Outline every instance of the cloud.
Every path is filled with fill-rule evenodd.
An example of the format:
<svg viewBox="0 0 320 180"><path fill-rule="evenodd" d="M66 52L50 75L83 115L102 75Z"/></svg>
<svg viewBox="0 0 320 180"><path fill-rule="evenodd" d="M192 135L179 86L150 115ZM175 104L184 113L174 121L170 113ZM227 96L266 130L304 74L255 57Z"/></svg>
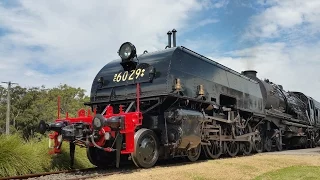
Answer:
<svg viewBox="0 0 320 180"><path fill-rule="evenodd" d="M313 36L319 33L320 23L320 11L317 10L320 8L320 1L316 0L310 0L306 1L298 0L282 0L280 1L272 0L270 1L260 2L260 4L267 8L266 10L251 18L250 24L244 36L244 37L249 39L260 38L278 38L284 35L288 37L287 40L292 39L289 37L295 38L303 36Z"/></svg>
<svg viewBox="0 0 320 180"><path fill-rule="evenodd" d="M0 81L15 81L23 86L39 86L43 85L50 87L64 83L90 90L92 81L98 71L108 62L118 57L117 53L118 49L123 42L130 41L136 45L139 54L146 50L151 51L163 49L167 43L166 31L176 28L179 36L191 29L195 29L195 25L202 27L212 23L217 23L219 19L206 16L199 20L199 14L205 10L209 12L208 8L225 8L229 1L210 1L182 0L178 1L160 0L145 0L139 3L132 1L91 1L17 1L17 5L9 6L0 3ZM263 79L267 78L275 83L280 84L287 90L301 91L320 100L320 96L317 91L320 87L319 61L320 57L318 53L320 46L319 36L320 20L319 2L311 0L305 1L272 0L268 1L259 1L264 10L251 17L242 38L249 41L255 42L255 46L237 49L230 52L223 52L221 47L225 44L224 40L218 37L214 37L210 34L201 33L195 37L181 39L187 47L200 53L204 53L224 65L240 72L247 69L254 69L258 71L258 76Z"/></svg>
<svg viewBox="0 0 320 180"><path fill-rule="evenodd" d="M234 51L228 53L230 56L220 56L210 55L211 59L239 72L246 70L255 70L258 72L257 76L261 79L269 79L271 82L282 85L286 91L299 91L320 101L320 95L317 90L320 89L320 73L319 75L320 63L319 61L320 57L319 52L320 42L315 44L305 45L305 44L292 47L282 43L277 42L275 43L266 43L252 47Z"/></svg>
<svg viewBox="0 0 320 180"><path fill-rule="evenodd" d="M180 0L176 1L164 0L143 0L138 3L134 1L77 1L70 1L17 1L17 5L9 6L0 2L0 78L5 81L12 80L23 86L37 86L44 85L48 87L55 86L61 83L65 83L90 90L92 81L98 71L108 62L118 57L117 53L118 49L123 42L130 41L136 45L139 54L145 50L152 51L162 49L166 46L167 42L166 32L174 28L179 29L189 26L188 22L192 19L194 13L198 13L205 5L195 0ZM202 23L213 23L208 21Z"/></svg>
<svg viewBox="0 0 320 180"><path fill-rule="evenodd" d="M317 90L320 88L320 74L318 70L320 67L319 55L320 43L319 31L320 27L320 13L318 10L320 7L320 2L315 0L306 1L290 0L283 0L279 1L273 0L268 1L258 1L258 4L262 7L256 15L251 16L247 26L240 40L241 43L249 42L254 45L244 48L240 48L233 51L224 53L223 55L209 54L212 59L239 72L250 69L258 71L257 76L261 79L268 79L274 83L283 85L284 89L288 91L299 91L315 98L320 102L320 95Z"/></svg>
<svg viewBox="0 0 320 180"><path fill-rule="evenodd" d="M208 19L204 19L198 22L195 26L199 27L209 25L207 24L211 24L219 22L219 20L218 19L210 18L206 18Z"/></svg>
<svg viewBox="0 0 320 180"><path fill-rule="evenodd" d="M202 5L204 5L205 8L222 8L228 5L229 1L230 0L203 0L201 1Z"/></svg>

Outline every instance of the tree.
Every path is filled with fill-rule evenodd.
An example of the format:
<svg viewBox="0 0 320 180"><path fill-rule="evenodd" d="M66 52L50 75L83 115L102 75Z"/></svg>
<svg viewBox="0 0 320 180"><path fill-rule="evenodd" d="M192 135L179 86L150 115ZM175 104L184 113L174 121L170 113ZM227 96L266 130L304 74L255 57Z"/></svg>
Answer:
<svg viewBox="0 0 320 180"><path fill-rule="evenodd" d="M46 89L44 86L40 87L23 88L19 86L12 87L11 103L11 107L10 116L11 124L15 130L23 134L26 139L33 135L36 130L41 119L47 122L53 122L57 117L57 99L59 95L61 98L61 112L65 114L68 110L69 116L75 116L77 112L80 108L85 108L84 102L89 101L89 97L85 95L85 90L80 88L75 88L65 84L51 89ZM6 100L5 102L6 95L6 91L4 88L0 88L0 134L3 127L5 127L3 123L5 119L5 113L6 105Z"/></svg>

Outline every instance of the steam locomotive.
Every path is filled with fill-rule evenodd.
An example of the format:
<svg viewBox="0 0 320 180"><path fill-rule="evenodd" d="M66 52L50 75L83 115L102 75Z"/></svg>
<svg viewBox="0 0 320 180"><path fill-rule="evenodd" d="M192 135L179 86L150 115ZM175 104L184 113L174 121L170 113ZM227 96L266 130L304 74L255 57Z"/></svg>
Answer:
<svg viewBox="0 0 320 180"><path fill-rule="evenodd" d="M40 122L39 129L42 134L48 131L53 132L48 136L53 142L51 153L59 153L63 141L69 142L70 146L71 166L73 165L75 145L87 148L87 156L91 163L99 167L115 166L119 168L121 161L132 160L136 166L143 168L151 168L158 160L179 157L185 157L190 161L197 161L201 155L211 159L219 158L223 154L233 157L239 155L246 155L276 150L280 152L284 148L314 148L319 139L320 119L320 103L301 92L285 91L281 85L274 84L268 80L261 80L256 76L257 72L253 70L249 70L239 73L191 50L182 46L176 46L176 29L168 32L168 44L164 50L153 52L144 51L142 55L137 55L135 46L129 42L123 43L118 52L120 59L109 62L98 72L92 83L90 102L85 104L91 107L87 110L82 109L78 111L78 117L60 117L52 123Z"/></svg>

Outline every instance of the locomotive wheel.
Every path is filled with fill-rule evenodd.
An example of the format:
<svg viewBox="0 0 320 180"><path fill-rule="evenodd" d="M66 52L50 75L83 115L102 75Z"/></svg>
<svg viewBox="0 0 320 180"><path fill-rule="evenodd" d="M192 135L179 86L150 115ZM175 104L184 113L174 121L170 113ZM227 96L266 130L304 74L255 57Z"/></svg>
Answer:
<svg viewBox="0 0 320 180"><path fill-rule="evenodd" d="M241 142L240 146L241 148L241 152L245 155L249 155L252 151L253 146L252 141L247 141L249 142ZM251 127L248 123L244 131L245 134L253 132L252 131Z"/></svg>
<svg viewBox="0 0 320 180"><path fill-rule="evenodd" d="M253 142L248 141L250 142L247 142L241 143L242 149L241 150L244 155L250 155L252 151L252 146L253 148L252 143Z"/></svg>
<svg viewBox="0 0 320 180"><path fill-rule="evenodd" d="M280 141L277 137L276 142L276 146L278 151L282 151L283 147L282 148L282 143L280 143Z"/></svg>
<svg viewBox="0 0 320 180"><path fill-rule="evenodd" d="M302 148L304 149L308 148L308 141L306 136L304 137L302 137Z"/></svg>
<svg viewBox="0 0 320 180"><path fill-rule="evenodd" d="M221 143L221 145L219 141L210 141L210 144L212 145L205 145L204 148L205 153L210 157L210 158L215 159L219 158L222 153L223 153L223 148L222 144L224 143Z"/></svg>
<svg viewBox="0 0 320 180"><path fill-rule="evenodd" d="M225 149L227 154L232 157L236 156L239 152L240 148L240 143L236 141L232 140L230 141L225 141L224 143ZM225 131L224 129L223 134L228 136L232 135L232 127L228 126L230 127L225 128Z"/></svg>
<svg viewBox="0 0 320 180"><path fill-rule="evenodd" d="M240 147L240 146L239 142L235 141L226 141L225 143L227 152L230 157L234 157L235 156L239 153Z"/></svg>
<svg viewBox="0 0 320 180"><path fill-rule="evenodd" d="M312 148L312 142L309 138L308 140L307 147L310 148Z"/></svg>
<svg viewBox="0 0 320 180"><path fill-rule="evenodd" d="M283 148L282 143L282 139L281 135L277 135L279 136L275 138L276 149L279 151L282 151Z"/></svg>
<svg viewBox="0 0 320 180"><path fill-rule="evenodd" d="M253 141L253 147L252 147L254 152L261 153L263 152L263 147L264 147L261 135L261 126L258 126L257 129L254 129L254 132L256 132L256 130L259 131L259 134L254 136Z"/></svg>
<svg viewBox="0 0 320 180"><path fill-rule="evenodd" d="M268 135L267 135L265 139L264 148L266 152L270 152L272 149L272 141Z"/></svg>
<svg viewBox="0 0 320 180"><path fill-rule="evenodd" d="M311 148L315 148L316 146L315 140L313 139L312 138L311 144Z"/></svg>
<svg viewBox="0 0 320 180"><path fill-rule="evenodd" d="M310 134L310 139L308 139L308 147L310 148L314 148L315 146L314 134L312 131Z"/></svg>
<svg viewBox="0 0 320 180"><path fill-rule="evenodd" d="M315 148L316 147L316 143L314 139L312 141L312 148Z"/></svg>
<svg viewBox="0 0 320 180"><path fill-rule="evenodd" d="M116 158L115 158L116 156L114 152L106 152L97 148L93 147L90 147L86 149L87 155L88 158L91 163L96 166L100 168L105 168L107 167L115 164Z"/></svg>
<svg viewBox="0 0 320 180"><path fill-rule="evenodd" d="M134 136L135 144L135 149L133 153L132 154L132 159L136 166L138 167L145 168L149 168L153 166L154 166L158 159L159 155L159 142L157 137L153 131L148 129L142 128L136 132Z"/></svg>
<svg viewBox="0 0 320 180"><path fill-rule="evenodd" d="M200 143L197 147L192 149L187 152L188 154L187 153L187 158L192 162L197 161L199 159L201 152L201 145Z"/></svg>

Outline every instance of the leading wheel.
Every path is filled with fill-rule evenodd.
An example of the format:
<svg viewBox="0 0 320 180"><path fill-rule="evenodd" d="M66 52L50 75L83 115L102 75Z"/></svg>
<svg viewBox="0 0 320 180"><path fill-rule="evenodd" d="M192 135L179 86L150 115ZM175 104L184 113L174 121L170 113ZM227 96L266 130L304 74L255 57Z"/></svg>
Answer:
<svg viewBox="0 0 320 180"><path fill-rule="evenodd" d="M145 168L149 168L153 166L157 162L159 155L159 142L157 137L153 131L148 129L142 128L135 133L134 138L135 151L132 154L132 159L136 166L138 167Z"/></svg>
<svg viewBox="0 0 320 180"><path fill-rule="evenodd" d="M114 157L116 157L114 152L106 152L100 149L93 147L89 147L85 150L87 150L87 156L90 162L94 165L100 168L105 168L109 166L111 166L115 164L116 158Z"/></svg>

